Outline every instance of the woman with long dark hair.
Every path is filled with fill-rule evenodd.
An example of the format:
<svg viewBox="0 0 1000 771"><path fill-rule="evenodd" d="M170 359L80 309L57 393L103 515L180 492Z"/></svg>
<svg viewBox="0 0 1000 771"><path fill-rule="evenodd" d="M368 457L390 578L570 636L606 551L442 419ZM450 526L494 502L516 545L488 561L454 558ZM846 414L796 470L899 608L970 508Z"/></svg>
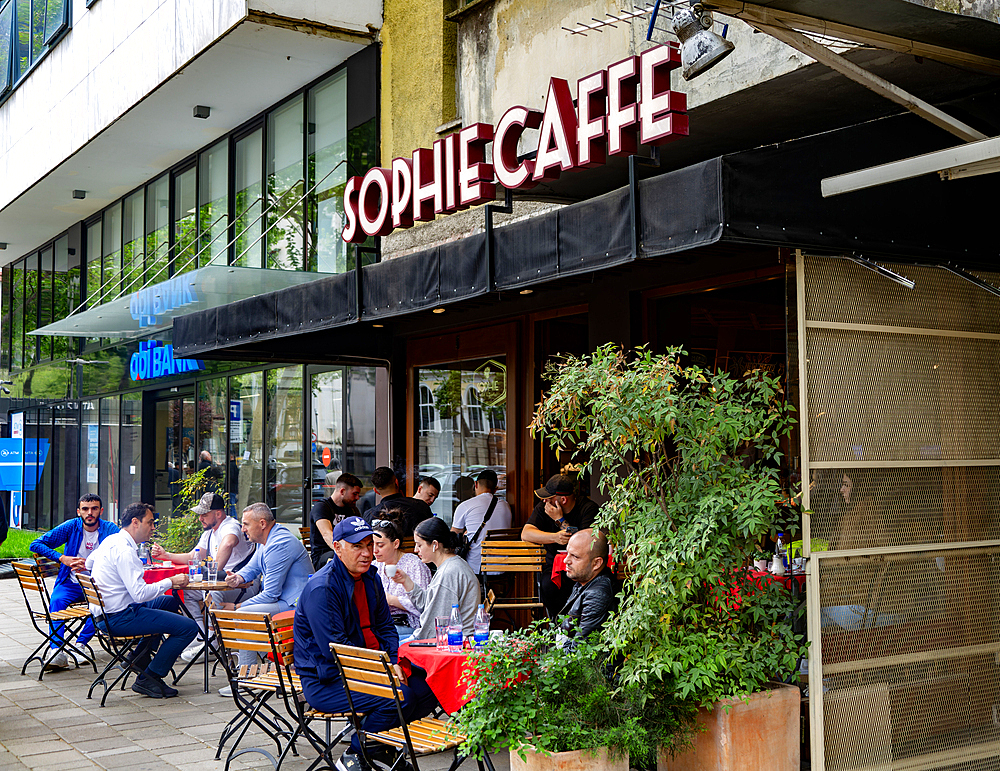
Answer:
<svg viewBox="0 0 1000 771"><path fill-rule="evenodd" d="M453 604L458 604L463 626L463 635L469 636L473 634L475 616L480 600L480 585L477 577L464 558L469 548L468 540L464 535L453 532L440 518L432 517L419 523L414 530L415 552L422 562L436 565L436 573L426 590L416 584L404 570L397 568L391 580L403 586L409 599L420 612L420 625L413 633L413 640L435 637L435 617L450 615Z"/></svg>
<svg viewBox="0 0 1000 771"><path fill-rule="evenodd" d="M380 512L381 518L373 519L375 566L386 594L386 599L392 610L393 619L401 640L409 638L415 629L420 626L420 612L410 599L402 585L391 580L397 569L406 572L418 587L426 590L431 580L430 571L414 553L402 551L401 545L404 526L401 514L396 508Z"/></svg>

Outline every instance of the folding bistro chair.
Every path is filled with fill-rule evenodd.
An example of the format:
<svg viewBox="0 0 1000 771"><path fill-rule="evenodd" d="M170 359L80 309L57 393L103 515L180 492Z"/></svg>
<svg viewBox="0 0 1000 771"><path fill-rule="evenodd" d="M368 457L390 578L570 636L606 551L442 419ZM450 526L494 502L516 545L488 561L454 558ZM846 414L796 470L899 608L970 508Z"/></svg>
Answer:
<svg viewBox="0 0 1000 771"><path fill-rule="evenodd" d="M90 686L87 696L89 700L98 684L104 687L100 705L105 706L107 695L119 684L124 692L131 671L129 657L146 637L141 636L116 635L108 624L106 629L95 622L96 636L102 647L112 658ZM105 604L100 589L89 575L80 572L77 577L88 603L101 608L102 615L104 614ZM108 683L108 675L115 669L121 670L112 681Z"/></svg>
<svg viewBox="0 0 1000 771"><path fill-rule="evenodd" d="M233 660L236 651L246 650L267 654L273 651L270 618L267 614L241 611L227 611L211 609L210 614L222 654L221 658L238 712L223 729L215 758L219 760L226 743L235 736L226 758L227 771L234 758L249 752L256 752L265 756L277 769L278 761L268 750L257 748L239 749L239 745L251 725L257 725L276 745L276 754L283 755L283 750L292 743L293 726L269 704L268 700L283 690L284 684L276 665L269 662L235 666Z"/></svg>
<svg viewBox="0 0 1000 771"><path fill-rule="evenodd" d="M545 559L545 546L519 540L504 541L486 539L482 544L481 574L486 596L493 595L492 609L505 611L509 616L512 611L529 610L534 618L536 609L545 613L544 605L540 600L540 589L541 577ZM531 596L496 597L488 587L491 577L486 574L499 572L506 573L532 573L534 591Z"/></svg>
<svg viewBox="0 0 1000 771"><path fill-rule="evenodd" d="M38 679L42 680L48 663L60 652L66 653L78 667L85 661L93 666L96 675L97 669L93 650L87 645L86 650L73 642L91 615L88 607L79 605L53 612L49 608L50 595L44 580L44 570L36 565L14 562L13 566L21 589L32 625L44 638L41 644L31 653L22 666L21 675L25 674L29 664L36 660L41 664ZM61 624L62 640L53 630L56 623Z"/></svg>
<svg viewBox="0 0 1000 771"><path fill-rule="evenodd" d="M311 551L311 528L307 526L305 527L300 527L299 531L302 544L308 553Z"/></svg>
<svg viewBox="0 0 1000 771"><path fill-rule="evenodd" d="M455 731L449 722L435 718L423 718L407 724L403 717L400 684L387 652L331 643L331 648L352 710L351 720L359 736L364 761L372 768L377 768L366 745L369 740L381 743L397 751L397 756L389 767L389 771L400 771L405 768L408 756L414 771L419 771L417 757L453 750L455 755L448 771L454 771L465 759L459 752L459 746L466 740L465 736ZM360 694L379 696L395 701L400 727L377 732L366 732L363 728L363 715L354 706L354 697ZM484 760L477 760L480 771L486 766L490 771L495 771L489 755L484 752Z"/></svg>

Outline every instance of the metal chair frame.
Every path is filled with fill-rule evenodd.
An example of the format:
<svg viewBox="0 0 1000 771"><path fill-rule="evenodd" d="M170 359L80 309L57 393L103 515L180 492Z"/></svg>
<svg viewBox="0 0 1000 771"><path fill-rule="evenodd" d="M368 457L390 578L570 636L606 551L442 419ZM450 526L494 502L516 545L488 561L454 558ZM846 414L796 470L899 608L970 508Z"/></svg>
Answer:
<svg viewBox="0 0 1000 771"><path fill-rule="evenodd" d="M453 750L455 755L448 771L454 771L466 759L459 753L459 746L467 738L453 730L448 722L435 718L423 718L407 723L404 718L402 708L401 684L386 652L332 643L330 645L351 709L351 721L360 738L363 759L372 769L384 766L372 758L367 747L367 740L378 742L396 750L398 754L387 771L400 771L405 768L408 756L414 771L419 771L417 757ZM372 695L394 700L400 726L380 732L368 732L363 729L363 715L354 706L353 693ZM484 760L476 759L480 771L495 771L488 753L484 752Z"/></svg>
<svg viewBox="0 0 1000 771"><path fill-rule="evenodd" d="M109 623L106 629L99 625L95 616L95 629L97 638L101 646L109 655L111 659L90 686L87 696L90 700L96 687L101 684L105 689L99 706L104 707L109 693L120 684L122 692L124 691L132 671L128 658L147 637L141 636L118 635L114 633ZM100 589L90 576L84 573L77 574L80 585L89 604L100 607L102 615L106 615L104 601ZM109 685L107 677L109 673L116 668L121 670Z"/></svg>
<svg viewBox="0 0 1000 771"><path fill-rule="evenodd" d="M97 668L93 649L87 643L82 647L72 641L78 637L90 615L89 608L81 605L70 606L62 611L50 611L50 595L45 581L46 573L51 571L36 564L14 562L13 566L21 589L32 625L45 638L24 662L21 672L22 677L31 662L36 660L41 664L38 679L42 680L48 664L59 652L67 653L79 668L82 660L93 666L96 675ZM32 606L31 593L35 593L41 608L40 612ZM56 623L62 624L62 639L53 631ZM43 655L38 655L44 650L51 651Z"/></svg>

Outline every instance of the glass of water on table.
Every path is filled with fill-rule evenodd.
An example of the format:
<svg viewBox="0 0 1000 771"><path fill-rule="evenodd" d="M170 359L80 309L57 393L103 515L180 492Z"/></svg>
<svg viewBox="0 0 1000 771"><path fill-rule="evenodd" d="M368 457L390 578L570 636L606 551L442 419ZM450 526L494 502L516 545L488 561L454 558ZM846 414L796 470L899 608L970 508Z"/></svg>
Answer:
<svg viewBox="0 0 1000 771"><path fill-rule="evenodd" d="M209 559L205 561L205 580L208 582L216 582L218 579L218 563L214 560Z"/></svg>

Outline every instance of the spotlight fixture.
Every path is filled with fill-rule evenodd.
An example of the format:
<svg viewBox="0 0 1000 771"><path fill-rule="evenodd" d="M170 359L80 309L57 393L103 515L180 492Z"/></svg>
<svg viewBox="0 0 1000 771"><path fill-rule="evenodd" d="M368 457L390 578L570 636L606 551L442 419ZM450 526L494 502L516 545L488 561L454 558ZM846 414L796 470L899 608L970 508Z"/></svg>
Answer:
<svg viewBox="0 0 1000 771"><path fill-rule="evenodd" d="M432 313L436 314L440 314L444 313L446 309L442 307L432 309Z"/></svg>
<svg viewBox="0 0 1000 771"><path fill-rule="evenodd" d="M735 48L734 44L711 30L714 23L712 15L701 3L693 2L690 8L675 10L672 21L672 27L681 44L682 74L685 80L691 80L715 65L730 54Z"/></svg>
<svg viewBox="0 0 1000 771"><path fill-rule="evenodd" d="M73 199L81 200L86 198L86 190L82 190L76 189L72 191L72 195Z"/></svg>
<svg viewBox="0 0 1000 771"><path fill-rule="evenodd" d="M533 293L534 291L533 289L527 288L528 289L523 289L519 291L520 296L521 295L529 295Z"/></svg>
<svg viewBox="0 0 1000 771"><path fill-rule="evenodd" d="M7 242L0 242L0 250L6 250L8 245Z"/></svg>
<svg viewBox="0 0 1000 771"><path fill-rule="evenodd" d="M201 105L196 105L193 110L193 117L201 119L208 119L211 113L211 109L209 106Z"/></svg>

